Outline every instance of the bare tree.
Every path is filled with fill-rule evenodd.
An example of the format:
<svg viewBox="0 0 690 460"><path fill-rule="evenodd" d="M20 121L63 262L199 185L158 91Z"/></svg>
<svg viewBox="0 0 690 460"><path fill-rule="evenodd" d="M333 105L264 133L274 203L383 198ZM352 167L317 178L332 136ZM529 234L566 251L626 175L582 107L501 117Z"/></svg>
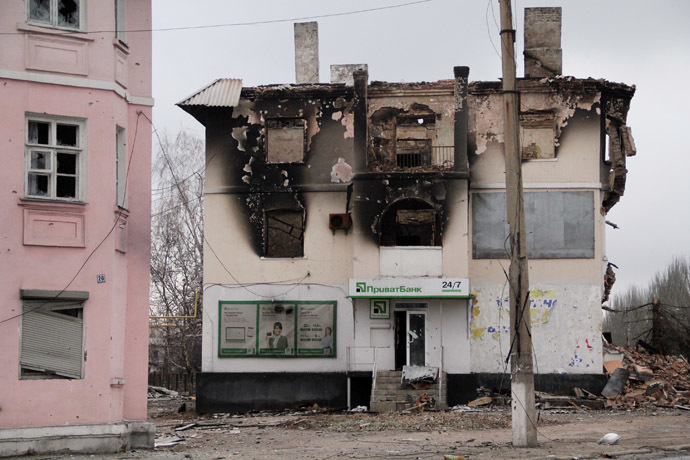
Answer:
<svg viewBox="0 0 690 460"><path fill-rule="evenodd" d="M612 333L614 344L633 346L641 339L659 351L672 354L683 354L687 356L690 352L690 257L677 256L673 259L670 264L653 277L647 288L633 286L621 294L613 296L611 311L607 312L604 323L604 328Z"/></svg>
<svg viewBox="0 0 690 460"><path fill-rule="evenodd" d="M152 368L163 372L192 374L200 370L201 348L201 330L203 231L204 146L202 140L188 133L182 132L173 137L166 134L159 137L159 149L153 163L151 283L150 315L157 318L152 318L150 363Z"/></svg>

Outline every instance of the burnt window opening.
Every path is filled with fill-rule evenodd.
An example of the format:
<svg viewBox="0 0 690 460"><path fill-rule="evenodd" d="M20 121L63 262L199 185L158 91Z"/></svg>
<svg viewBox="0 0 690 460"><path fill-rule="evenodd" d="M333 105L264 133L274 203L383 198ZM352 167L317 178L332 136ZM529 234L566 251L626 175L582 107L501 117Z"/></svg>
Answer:
<svg viewBox="0 0 690 460"><path fill-rule="evenodd" d="M382 217L380 228L380 246L440 246L441 240L437 211L430 204L417 200L404 200L388 209Z"/></svg>
<svg viewBox="0 0 690 460"><path fill-rule="evenodd" d="M274 210L272 211L266 211L265 216L266 229L265 234L265 257L302 257L304 253L304 212L301 210L297 211L289 210Z"/></svg>
<svg viewBox="0 0 690 460"><path fill-rule="evenodd" d="M305 119L292 118L288 119L269 119L266 123L266 162L278 164L291 163L302 163L304 160L304 156L306 141L306 123Z"/></svg>
<svg viewBox="0 0 690 460"><path fill-rule="evenodd" d="M432 164L432 139L436 137L435 115L431 114L420 115L416 114L399 115L396 119L396 166L400 168L414 168L424 166L428 166Z"/></svg>
<svg viewBox="0 0 690 460"><path fill-rule="evenodd" d="M555 139L556 133L555 116L552 111L529 111L520 114L520 137L522 152L521 156L523 160L546 159L553 159L556 157L555 152Z"/></svg>

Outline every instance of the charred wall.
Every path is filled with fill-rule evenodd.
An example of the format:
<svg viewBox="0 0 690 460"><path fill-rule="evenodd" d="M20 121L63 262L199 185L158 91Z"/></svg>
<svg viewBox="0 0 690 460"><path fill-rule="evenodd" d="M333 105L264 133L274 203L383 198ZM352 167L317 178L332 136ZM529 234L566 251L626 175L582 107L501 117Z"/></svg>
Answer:
<svg viewBox="0 0 690 460"><path fill-rule="evenodd" d="M270 234L277 235L287 229L296 229L298 221L289 216L272 220L279 224L272 227L268 225L267 212L278 216L279 211L302 214L302 235L306 229L307 196L310 191L342 191L350 179L351 166L353 159L352 88L326 85L286 85L243 89L239 105L232 110L225 109L210 116L207 125L208 150L223 155L226 167L222 182L229 193L239 194L248 220L251 244L259 256L272 255L266 238Z"/></svg>

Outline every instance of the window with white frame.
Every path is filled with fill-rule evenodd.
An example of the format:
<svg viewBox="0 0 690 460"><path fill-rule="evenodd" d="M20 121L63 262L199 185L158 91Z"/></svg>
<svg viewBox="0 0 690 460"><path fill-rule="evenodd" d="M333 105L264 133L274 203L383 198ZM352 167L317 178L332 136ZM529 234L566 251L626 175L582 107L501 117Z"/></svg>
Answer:
<svg viewBox="0 0 690 460"><path fill-rule="evenodd" d="M126 191L127 169L126 140L126 130L118 126L116 128L116 202L117 206L125 208L126 206Z"/></svg>
<svg viewBox="0 0 690 460"><path fill-rule="evenodd" d="M121 42L126 44L126 13L125 0L114 0L115 14L115 38Z"/></svg>
<svg viewBox="0 0 690 460"><path fill-rule="evenodd" d="M26 179L25 196L32 198L41 198L74 201L83 200L83 190L85 129L85 122L79 119L56 117L52 118L28 115L26 129Z"/></svg>
<svg viewBox="0 0 690 460"><path fill-rule="evenodd" d="M83 379L84 349L84 305L82 300L63 300L45 299L43 300L24 300L22 309L20 356L20 379Z"/></svg>
<svg viewBox="0 0 690 460"><path fill-rule="evenodd" d="M83 23L85 4L85 0L26 0L27 4L27 19L29 23L44 26L77 30L83 30Z"/></svg>

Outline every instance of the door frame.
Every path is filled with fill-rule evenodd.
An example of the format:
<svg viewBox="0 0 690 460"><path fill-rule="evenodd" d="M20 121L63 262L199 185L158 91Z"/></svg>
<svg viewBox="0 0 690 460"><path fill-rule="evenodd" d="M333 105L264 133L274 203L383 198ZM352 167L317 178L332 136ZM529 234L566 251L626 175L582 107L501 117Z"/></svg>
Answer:
<svg viewBox="0 0 690 460"><path fill-rule="evenodd" d="M427 318L427 311L423 310L405 310L406 314L405 316L406 320L405 325L406 351L406 362L409 367L410 365L410 347L411 341L409 340L410 326L410 314L418 314L423 316L424 320L424 328L423 332L424 336L424 361L423 366L426 366L426 344L427 338L426 334Z"/></svg>

